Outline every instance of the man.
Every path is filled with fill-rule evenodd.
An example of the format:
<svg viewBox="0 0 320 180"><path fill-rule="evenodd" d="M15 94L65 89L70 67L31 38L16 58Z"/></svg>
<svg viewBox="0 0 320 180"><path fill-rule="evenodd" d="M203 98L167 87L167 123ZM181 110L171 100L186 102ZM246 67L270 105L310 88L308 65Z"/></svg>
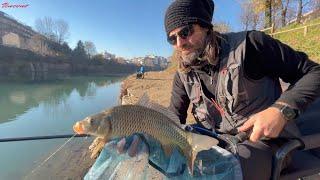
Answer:
<svg viewBox="0 0 320 180"><path fill-rule="evenodd" d="M144 72L144 67L141 63L140 70L141 75L142 73L142 80L144 78L144 74L145 70Z"/></svg>
<svg viewBox="0 0 320 180"><path fill-rule="evenodd" d="M213 31L211 22L214 10L214 4L212 0L176 0L168 7L165 17L165 27L168 41L176 51L172 59L178 61L179 68L174 77L170 108L179 118L181 124L185 124L189 105L193 104L192 112L197 122L196 125L216 133L235 135L242 131L250 134L249 140L238 144L238 153L243 173L244 179L270 179L273 153L282 142L276 137L283 136L295 136L300 134L298 129L285 133L288 126L296 124L302 125L303 134L320 133L320 124L317 120L309 124L301 121L304 110L320 95L320 65L309 60L306 54L295 51L288 46L258 31L221 34ZM144 145L139 137L134 136L132 141L122 139L117 144L117 150L122 153L127 149L129 156L136 156L138 147ZM289 89L283 92L280 85L279 78L290 84ZM315 127L310 129L310 124ZM267 138L271 140L261 140ZM312 109L316 111L317 107Z"/></svg>
<svg viewBox="0 0 320 180"><path fill-rule="evenodd" d="M170 109L177 114L182 124L186 124L187 111L189 104L193 104L192 113L197 121L197 125L212 131L234 135L240 132L246 132L251 133L249 140L238 145L239 153L244 179L269 179L271 174L271 163L273 151L279 143L276 138L283 134L286 124L294 124L295 119L305 110L308 105L320 95L320 66L309 60L306 54L294 50L288 46L260 32L255 31L225 34L220 34L212 30L212 18L214 10L214 4L212 0L176 0L168 7L165 17L165 27L168 41L174 48L175 52L173 59L179 62L179 69L174 78ZM279 78L290 84L288 89L282 93ZM273 138L269 141L261 141L261 138ZM289 136L300 133L295 131Z"/></svg>

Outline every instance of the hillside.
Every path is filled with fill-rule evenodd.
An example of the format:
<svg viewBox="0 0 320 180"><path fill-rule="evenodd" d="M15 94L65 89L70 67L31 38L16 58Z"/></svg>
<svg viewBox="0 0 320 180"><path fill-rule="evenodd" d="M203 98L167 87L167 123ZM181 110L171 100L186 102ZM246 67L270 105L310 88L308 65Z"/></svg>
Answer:
<svg viewBox="0 0 320 180"><path fill-rule="evenodd" d="M295 49L301 51L302 51L309 55L310 59L311 59L319 63L320 63L320 25L309 27L308 26L308 31L306 36L304 36L304 29L300 29L298 30L280 34L274 35L274 38L278 39L283 42L289 45ZM283 31L295 28L301 27L307 25L316 24L320 23L320 18L319 18L312 20L302 25L298 24L293 24L280 29L275 32L278 32Z"/></svg>

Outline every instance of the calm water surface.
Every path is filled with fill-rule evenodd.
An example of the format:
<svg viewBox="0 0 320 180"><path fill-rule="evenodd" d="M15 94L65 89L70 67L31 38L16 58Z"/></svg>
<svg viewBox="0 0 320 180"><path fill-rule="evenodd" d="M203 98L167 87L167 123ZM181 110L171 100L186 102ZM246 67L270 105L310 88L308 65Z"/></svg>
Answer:
<svg viewBox="0 0 320 180"><path fill-rule="evenodd" d="M106 108L116 105L120 90L120 82L123 78L107 77L70 77L57 80L35 81L23 80L16 81L0 80L0 138L13 137L50 135L67 134L73 134L72 125L77 121L91 114L99 112ZM64 143L66 139L58 140L45 140L18 142L0 142L0 180L5 179L21 179L33 169L39 163L40 159L48 156L48 152L52 152Z"/></svg>

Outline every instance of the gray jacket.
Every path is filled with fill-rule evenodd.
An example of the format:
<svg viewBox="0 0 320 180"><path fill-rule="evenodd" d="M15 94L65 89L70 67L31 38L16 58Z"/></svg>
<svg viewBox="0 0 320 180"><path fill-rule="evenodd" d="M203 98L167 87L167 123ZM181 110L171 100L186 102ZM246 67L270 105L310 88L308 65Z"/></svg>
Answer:
<svg viewBox="0 0 320 180"><path fill-rule="evenodd" d="M276 100L280 97L281 91L280 83L278 78L264 77L262 79L256 80L248 79L244 74L244 68L243 64L246 52L246 38L247 32L241 32L237 33L224 34L221 42L221 50L219 54L219 69L218 78L216 86L216 90L215 99L209 99L203 92L203 90L199 75L196 70L192 70L188 73L179 73L179 76L184 85L185 89L192 104L193 105L192 112L197 122L207 128L211 129L215 129L221 132L228 133L236 133L236 128L243 124L251 115L260 111L270 106Z"/></svg>

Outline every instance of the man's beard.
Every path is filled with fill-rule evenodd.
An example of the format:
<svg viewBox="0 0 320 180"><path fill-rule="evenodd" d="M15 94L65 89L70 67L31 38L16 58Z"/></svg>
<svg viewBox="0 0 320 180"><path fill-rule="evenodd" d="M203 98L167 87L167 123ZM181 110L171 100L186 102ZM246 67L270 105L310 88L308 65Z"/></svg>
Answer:
<svg viewBox="0 0 320 180"><path fill-rule="evenodd" d="M205 49L204 45L206 44L202 43L200 44L203 44L202 47L200 47L194 50L194 52L190 52L189 54L183 55L180 51L181 55L182 61L185 66L193 66L198 64L199 62L199 58L200 60L203 55L204 49ZM184 48L190 49L193 47L186 47Z"/></svg>
<svg viewBox="0 0 320 180"><path fill-rule="evenodd" d="M197 51L190 53L186 55L181 55L182 59L184 65L189 66L191 66L197 63L198 59L198 58L201 54L197 49Z"/></svg>

